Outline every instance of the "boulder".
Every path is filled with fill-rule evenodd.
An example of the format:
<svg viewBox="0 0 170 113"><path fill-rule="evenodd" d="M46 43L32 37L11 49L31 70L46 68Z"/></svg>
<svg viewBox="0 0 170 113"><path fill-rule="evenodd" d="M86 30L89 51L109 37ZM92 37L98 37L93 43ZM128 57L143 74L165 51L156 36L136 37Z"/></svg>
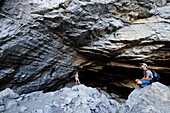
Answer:
<svg viewBox="0 0 170 113"><path fill-rule="evenodd" d="M126 107L127 105L129 109L123 113L138 113L136 112L145 113L169 113L170 109L169 107L170 103L170 88L158 82L156 82L151 85L145 87L141 89L142 88L136 88L129 96L126 102Z"/></svg>
<svg viewBox="0 0 170 113"><path fill-rule="evenodd" d="M14 92L14 91L9 88L6 88L6 89L0 92L0 99L6 100L11 99L15 99L19 97L19 95L15 93Z"/></svg>

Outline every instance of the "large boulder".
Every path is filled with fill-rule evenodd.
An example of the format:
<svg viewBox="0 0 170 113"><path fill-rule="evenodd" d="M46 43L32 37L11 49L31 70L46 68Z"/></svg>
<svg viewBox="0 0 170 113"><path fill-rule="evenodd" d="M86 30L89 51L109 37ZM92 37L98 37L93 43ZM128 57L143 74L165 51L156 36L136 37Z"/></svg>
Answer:
<svg viewBox="0 0 170 113"><path fill-rule="evenodd" d="M170 106L170 88L158 82L157 82L145 87L141 89L142 88L137 88L129 95L128 100L127 100L125 105L123 106L125 111L123 112L126 113L169 113L170 109L169 104Z"/></svg>

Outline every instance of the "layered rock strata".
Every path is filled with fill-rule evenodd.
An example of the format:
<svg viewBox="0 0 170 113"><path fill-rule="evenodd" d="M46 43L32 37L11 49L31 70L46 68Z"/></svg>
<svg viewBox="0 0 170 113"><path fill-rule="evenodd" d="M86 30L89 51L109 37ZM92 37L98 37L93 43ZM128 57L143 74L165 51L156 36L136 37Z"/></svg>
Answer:
<svg viewBox="0 0 170 113"><path fill-rule="evenodd" d="M138 66L139 62L146 62L161 73L162 73L164 82L168 83L167 79L170 72L169 66L170 62L169 55L169 35L170 27L169 22L170 12L169 8L170 8L169 0L106 0L53 0L49 1L43 0L5 0L7 1L1 0L0 20L0 83L1 81L0 90L10 87L20 94L40 90L48 91L58 89L62 87L71 79L72 73L77 66L86 72L88 70L101 74L102 72L104 78L109 78L109 76L114 79L128 80L129 76L135 73L125 73L119 70L128 69L138 71ZM116 70L120 71L114 76L111 70ZM115 83L119 86L122 81Z"/></svg>

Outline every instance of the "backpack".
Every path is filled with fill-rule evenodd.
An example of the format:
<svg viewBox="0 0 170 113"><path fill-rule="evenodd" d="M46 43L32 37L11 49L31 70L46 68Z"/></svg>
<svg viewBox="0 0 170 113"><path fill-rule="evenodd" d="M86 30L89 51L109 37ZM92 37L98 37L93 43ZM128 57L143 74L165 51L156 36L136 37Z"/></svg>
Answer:
<svg viewBox="0 0 170 113"><path fill-rule="evenodd" d="M157 72L154 71L156 70L152 70L153 76L153 80L154 82L159 81L161 77L160 76Z"/></svg>

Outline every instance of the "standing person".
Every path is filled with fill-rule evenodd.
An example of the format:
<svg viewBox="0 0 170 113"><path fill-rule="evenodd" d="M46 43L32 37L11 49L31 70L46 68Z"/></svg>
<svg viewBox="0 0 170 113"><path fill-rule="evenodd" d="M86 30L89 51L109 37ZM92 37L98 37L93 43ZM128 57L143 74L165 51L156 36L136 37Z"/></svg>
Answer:
<svg viewBox="0 0 170 113"><path fill-rule="evenodd" d="M76 71L74 75L76 83L76 84L80 84L79 75L78 76L78 71Z"/></svg>
<svg viewBox="0 0 170 113"><path fill-rule="evenodd" d="M142 63L141 65L141 69L143 69L143 75L144 75L142 79L137 79L135 80L136 82L139 86L144 85L148 85L152 83L153 75L153 73L147 68L147 64L146 63Z"/></svg>

